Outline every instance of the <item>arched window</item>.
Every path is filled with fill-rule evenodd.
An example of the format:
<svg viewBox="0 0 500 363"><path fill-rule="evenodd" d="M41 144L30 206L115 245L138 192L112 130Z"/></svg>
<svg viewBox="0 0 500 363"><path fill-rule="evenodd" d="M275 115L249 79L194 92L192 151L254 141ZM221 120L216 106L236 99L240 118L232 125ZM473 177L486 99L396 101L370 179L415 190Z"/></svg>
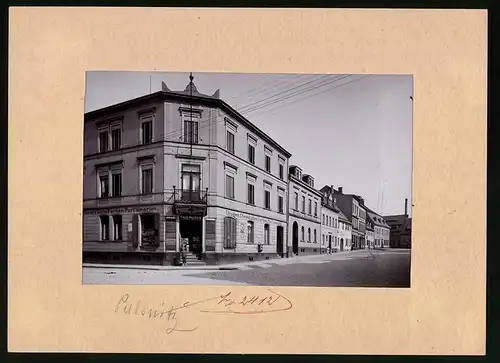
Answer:
<svg viewBox="0 0 500 363"><path fill-rule="evenodd" d="M247 226L247 243L254 243L254 224L252 221L248 221Z"/></svg>
<svg viewBox="0 0 500 363"><path fill-rule="evenodd" d="M311 230L312 229L308 228L308 242L311 242Z"/></svg>
<svg viewBox="0 0 500 363"><path fill-rule="evenodd" d="M314 231L314 243L317 243L317 233L315 228Z"/></svg>
<svg viewBox="0 0 500 363"><path fill-rule="evenodd" d="M305 239L304 228L302 225L301 230L301 241L304 241Z"/></svg>

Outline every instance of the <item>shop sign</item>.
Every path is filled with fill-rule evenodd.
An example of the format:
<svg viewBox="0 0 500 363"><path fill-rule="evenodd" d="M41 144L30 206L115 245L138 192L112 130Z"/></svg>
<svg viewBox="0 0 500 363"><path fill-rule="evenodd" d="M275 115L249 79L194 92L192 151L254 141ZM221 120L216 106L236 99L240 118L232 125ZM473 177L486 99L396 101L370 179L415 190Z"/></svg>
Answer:
<svg viewBox="0 0 500 363"><path fill-rule="evenodd" d="M124 207L120 208L116 208L102 209L86 211L83 213L86 215L91 215L110 214L114 214L137 213L149 213L158 212L160 211L159 207Z"/></svg>
<svg viewBox="0 0 500 363"><path fill-rule="evenodd" d="M232 217L238 219L244 219L248 221L260 222L269 224L276 223L274 220L270 220L265 218L255 216L246 214L244 213L238 213L226 210L226 212L227 216Z"/></svg>
<svg viewBox="0 0 500 363"><path fill-rule="evenodd" d="M196 221L200 221L202 220L202 216L194 215L181 215L179 216L180 220L187 220Z"/></svg>

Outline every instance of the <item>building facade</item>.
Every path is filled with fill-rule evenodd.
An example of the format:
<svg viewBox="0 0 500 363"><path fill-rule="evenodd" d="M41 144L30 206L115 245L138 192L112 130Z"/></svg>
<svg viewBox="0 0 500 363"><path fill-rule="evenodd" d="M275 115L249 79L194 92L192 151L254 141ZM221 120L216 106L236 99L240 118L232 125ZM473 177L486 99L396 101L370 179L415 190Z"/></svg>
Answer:
<svg viewBox="0 0 500 363"><path fill-rule="evenodd" d="M349 219L339 210L339 226L338 233L339 247L338 251L341 252L346 251L350 251L352 247L352 225Z"/></svg>
<svg viewBox="0 0 500 363"><path fill-rule="evenodd" d="M375 247L374 240L374 222L369 213L367 211L366 216L366 248L372 249Z"/></svg>
<svg viewBox="0 0 500 363"><path fill-rule="evenodd" d="M369 218L373 221L374 235L374 248L385 248L389 247L390 230L390 226L386 222L383 217L379 214L370 209L367 209L367 213Z"/></svg>
<svg viewBox="0 0 500 363"><path fill-rule="evenodd" d="M321 204L321 213L322 217L321 221L322 251L339 252L340 250L339 223L340 211L337 205L334 196L330 191L327 190L323 192ZM342 244L346 244L344 240Z"/></svg>
<svg viewBox="0 0 500 363"><path fill-rule="evenodd" d="M297 255L316 254L321 254L321 202L322 194L314 188L314 178L310 175L302 173L302 169L297 166L290 166L289 171L289 185L288 192L289 198L288 219L289 237L288 248L289 256Z"/></svg>
<svg viewBox="0 0 500 363"><path fill-rule="evenodd" d="M243 261L273 258L286 252L287 233L288 163L291 154L236 111L220 99L218 90L211 96L199 93L191 79L184 91L171 92L164 83L162 91L85 114L83 245L84 260L104 260L116 262L141 262L163 264L179 264L181 246L186 245L190 254L199 260L212 264L230 260Z"/></svg>
<svg viewBox="0 0 500 363"><path fill-rule="evenodd" d="M357 202L357 210L359 225L358 229L359 233L359 242L358 244L360 249L368 248L367 239L367 233L368 233L366 225L366 208L364 205L364 199L358 196L353 196L354 202Z"/></svg>
<svg viewBox="0 0 500 363"><path fill-rule="evenodd" d="M384 217L387 223L390 227L389 243L391 248L411 248L411 219L408 214L408 201L409 200L405 199L405 213L400 215L389 215Z"/></svg>

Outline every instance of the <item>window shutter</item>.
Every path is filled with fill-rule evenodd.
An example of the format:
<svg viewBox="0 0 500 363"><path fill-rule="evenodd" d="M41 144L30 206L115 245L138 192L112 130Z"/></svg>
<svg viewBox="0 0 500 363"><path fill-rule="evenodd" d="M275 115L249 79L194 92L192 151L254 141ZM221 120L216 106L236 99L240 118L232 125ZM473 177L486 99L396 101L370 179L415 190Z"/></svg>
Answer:
<svg viewBox="0 0 500 363"><path fill-rule="evenodd" d="M232 218L232 222L231 237L231 248L236 248L236 232L237 234L236 227L236 219Z"/></svg>
<svg viewBox="0 0 500 363"><path fill-rule="evenodd" d="M216 229L216 221L214 220L206 220L205 223L205 245L206 251L215 251Z"/></svg>
<svg viewBox="0 0 500 363"><path fill-rule="evenodd" d="M160 244L160 214L156 214L154 215L155 227L155 240L154 238L155 243L155 247L158 247Z"/></svg>
<svg viewBox="0 0 500 363"><path fill-rule="evenodd" d="M230 222L229 217L225 217L224 220L224 235L223 246L224 248L228 248L229 229L229 224Z"/></svg>
<svg viewBox="0 0 500 363"><path fill-rule="evenodd" d="M132 233L132 243L134 248L137 248L139 243L138 238L138 228L139 216L136 214L134 214L132 220L132 226L133 224Z"/></svg>
<svg viewBox="0 0 500 363"><path fill-rule="evenodd" d="M165 224L165 238L166 250L169 251L175 251L176 249L176 220L167 220Z"/></svg>

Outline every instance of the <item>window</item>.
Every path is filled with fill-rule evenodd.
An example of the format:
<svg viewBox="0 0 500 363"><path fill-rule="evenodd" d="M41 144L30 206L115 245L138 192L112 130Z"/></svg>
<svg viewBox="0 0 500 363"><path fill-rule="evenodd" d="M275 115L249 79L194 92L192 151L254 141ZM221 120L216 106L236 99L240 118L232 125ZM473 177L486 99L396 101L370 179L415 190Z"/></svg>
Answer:
<svg viewBox="0 0 500 363"><path fill-rule="evenodd" d="M122 216L120 215L116 215L112 217L113 219L113 234L114 240L122 240Z"/></svg>
<svg viewBox="0 0 500 363"><path fill-rule="evenodd" d="M184 142L192 144L197 144L198 142L198 121L196 120L185 119L184 122Z"/></svg>
<svg viewBox="0 0 500 363"><path fill-rule="evenodd" d="M304 230L305 232L303 225L301 228L301 241L305 241L305 235Z"/></svg>
<svg viewBox="0 0 500 363"><path fill-rule="evenodd" d="M142 144L147 144L152 142L153 130L152 123L152 119L150 118L145 119L147 120L142 121L141 128Z"/></svg>
<svg viewBox="0 0 500 363"><path fill-rule="evenodd" d="M270 243L270 228L269 224L265 224L264 227L264 244L269 245Z"/></svg>
<svg viewBox="0 0 500 363"><path fill-rule="evenodd" d="M284 180L284 165L280 163L279 166L279 178L282 180Z"/></svg>
<svg viewBox="0 0 500 363"><path fill-rule="evenodd" d="M302 196L302 212L305 213L305 198L306 197Z"/></svg>
<svg viewBox="0 0 500 363"><path fill-rule="evenodd" d="M322 224L325 225L325 215L323 214L322 220Z"/></svg>
<svg viewBox="0 0 500 363"><path fill-rule="evenodd" d="M230 175L226 174L226 196L227 198L234 199L235 198L234 193L234 177Z"/></svg>
<svg viewBox="0 0 500 363"><path fill-rule="evenodd" d="M248 161L253 164L255 164L255 148L254 146L249 144L248 147Z"/></svg>
<svg viewBox="0 0 500 363"><path fill-rule="evenodd" d="M318 208L318 204L316 201L315 203L314 212L314 216L317 217L317 208L318 210L317 206Z"/></svg>
<svg viewBox="0 0 500 363"><path fill-rule="evenodd" d="M105 215L107 216L100 216L100 239L103 241L109 240L109 216Z"/></svg>
<svg viewBox="0 0 500 363"><path fill-rule="evenodd" d="M326 243L325 242L325 235L322 235L322 244Z"/></svg>
<svg viewBox="0 0 500 363"><path fill-rule="evenodd" d="M278 211L279 213L283 213L283 196L279 195L278 198Z"/></svg>
<svg viewBox="0 0 500 363"><path fill-rule="evenodd" d="M270 209L270 192L269 190L265 190L264 195L264 208L269 209Z"/></svg>
<svg viewBox="0 0 500 363"><path fill-rule="evenodd" d="M109 179L108 174L104 174L99 176L100 182L100 195L98 195L102 198L104 198L109 196Z"/></svg>
<svg viewBox="0 0 500 363"><path fill-rule="evenodd" d="M309 199L308 210L308 214L311 215L312 213L312 201L313 200Z"/></svg>
<svg viewBox="0 0 500 363"><path fill-rule="evenodd" d="M265 156L265 170L270 173L271 171L271 160L270 156L266 155Z"/></svg>
<svg viewBox="0 0 500 363"><path fill-rule="evenodd" d="M224 220L224 248L227 249L232 249L236 248L236 219L231 217L225 217Z"/></svg>
<svg viewBox="0 0 500 363"><path fill-rule="evenodd" d="M102 153L107 152L108 150L108 140L109 136L108 135L108 131L100 131L99 134L99 152Z"/></svg>
<svg viewBox="0 0 500 363"><path fill-rule="evenodd" d="M143 167L141 171L141 194L149 194L153 192L153 171L152 167Z"/></svg>
<svg viewBox="0 0 500 363"><path fill-rule="evenodd" d="M247 224L247 243L254 243L254 222L250 221L248 221Z"/></svg>
<svg viewBox="0 0 500 363"><path fill-rule="evenodd" d="M317 243L317 232L315 228L314 231L314 243Z"/></svg>
<svg viewBox="0 0 500 363"><path fill-rule="evenodd" d="M295 204L294 209L297 210L298 210L298 194L297 192L293 193L295 194L294 199L294 206Z"/></svg>
<svg viewBox="0 0 500 363"><path fill-rule="evenodd" d="M113 173L112 176L112 196L116 197L121 196L122 190L122 176L121 172L119 173Z"/></svg>
<svg viewBox="0 0 500 363"><path fill-rule="evenodd" d="M228 131L226 133L226 145L227 151L233 154L234 154L234 135L232 132Z"/></svg>
<svg viewBox="0 0 500 363"><path fill-rule="evenodd" d="M121 148L121 129L118 128L114 128L111 133L112 143L112 150L116 150Z"/></svg>
<svg viewBox="0 0 500 363"><path fill-rule="evenodd" d="M255 189L253 184L248 183L247 186L247 203L253 205L255 204Z"/></svg>
<svg viewBox="0 0 500 363"><path fill-rule="evenodd" d="M308 241L306 242L311 242L311 230L312 229L308 228Z"/></svg>

